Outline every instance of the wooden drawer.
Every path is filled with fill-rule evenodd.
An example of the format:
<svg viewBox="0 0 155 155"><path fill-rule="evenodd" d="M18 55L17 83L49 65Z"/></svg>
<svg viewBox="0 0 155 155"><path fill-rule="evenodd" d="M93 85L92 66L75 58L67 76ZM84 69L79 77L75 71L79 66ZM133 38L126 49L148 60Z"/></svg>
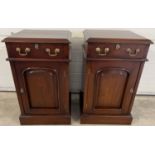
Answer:
<svg viewBox="0 0 155 155"><path fill-rule="evenodd" d="M60 44L42 43L37 44L33 43L7 43L8 53L9 57L14 58L32 58L49 59L57 59L62 58L60 59L67 58L68 58L69 52L69 46L66 44Z"/></svg>
<svg viewBox="0 0 155 155"><path fill-rule="evenodd" d="M90 58L124 58L131 59L135 58L137 59L146 58L148 49L148 47L147 45L135 44L123 44L107 43L90 43L92 44L88 44L87 51L87 57Z"/></svg>

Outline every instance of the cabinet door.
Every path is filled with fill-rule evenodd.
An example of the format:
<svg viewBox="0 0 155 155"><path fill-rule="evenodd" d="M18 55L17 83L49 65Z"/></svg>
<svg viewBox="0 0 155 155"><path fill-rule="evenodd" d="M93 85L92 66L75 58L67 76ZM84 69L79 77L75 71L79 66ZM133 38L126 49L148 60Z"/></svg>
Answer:
<svg viewBox="0 0 155 155"><path fill-rule="evenodd" d="M69 95L68 89L68 85L67 74L68 76L67 68L66 64L62 65L56 63L36 62L28 62L30 63L23 62L19 62L21 63L16 62L15 65L20 90L20 94L22 98L22 103L24 107L25 113L34 114L48 114L65 113L69 111L68 98L66 91Z"/></svg>
<svg viewBox="0 0 155 155"><path fill-rule="evenodd" d="M85 88L84 107L84 111L88 113L101 114L124 114L128 113L129 107L131 103L132 98L136 92L135 91L135 85L138 74L140 64L139 62L135 62L113 61L104 61L106 62L98 63L100 62L88 63L87 66L86 76L85 83Z"/></svg>

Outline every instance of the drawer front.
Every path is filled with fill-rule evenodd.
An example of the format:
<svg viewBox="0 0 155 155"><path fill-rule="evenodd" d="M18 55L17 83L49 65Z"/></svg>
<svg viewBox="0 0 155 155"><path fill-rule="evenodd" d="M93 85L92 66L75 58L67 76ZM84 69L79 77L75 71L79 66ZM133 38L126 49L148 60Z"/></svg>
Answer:
<svg viewBox="0 0 155 155"><path fill-rule="evenodd" d="M16 58L32 58L49 59L67 58L68 58L69 52L69 46L65 44L50 44L46 43L42 44L28 43L8 43L7 47L8 49L8 53L9 57Z"/></svg>
<svg viewBox="0 0 155 155"><path fill-rule="evenodd" d="M87 55L90 58L125 58L129 59L138 58L146 58L148 50L146 49L148 48L147 45L135 44L122 44L106 43L95 43L93 44L88 44Z"/></svg>

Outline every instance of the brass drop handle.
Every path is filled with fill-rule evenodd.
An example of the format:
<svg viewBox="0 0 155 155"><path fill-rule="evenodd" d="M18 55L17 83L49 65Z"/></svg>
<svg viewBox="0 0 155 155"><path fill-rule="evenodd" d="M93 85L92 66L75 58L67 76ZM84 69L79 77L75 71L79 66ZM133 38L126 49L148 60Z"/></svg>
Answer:
<svg viewBox="0 0 155 155"><path fill-rule="evenodd" d="M108 48L104 48L103 52L102 50L99 46L98 48L97 46L96 51L99 56L106 56L110 51L110 49Z"/></svg>
<svg viewBox="0 0 155 155"><path fill-rule="evenodd" d="M135 50L130 49L132 48L127 48L126 52L127 51L129 55L129 56L133 57L136 56L137 56L137 55L140 51L140 49L139 48Z"/></svg>
<svg viewBox="0 0 155 155"><path fill-rule="evenodd" d="M22 52L21 48L17 47L16 50L19 54L21 56L27 56L29 52L30 54L31 50L30 48L25 48L24 52Z"/></svg>
<svg viewBox="0 0 155 155"><path fill-rule="evenodd" d="M59 52L60 54L60 49L59 48L55 48L53 53L52 50L50 48L46 48L45 50L48 54L49 56L53 57L58 55Z"/></svg>

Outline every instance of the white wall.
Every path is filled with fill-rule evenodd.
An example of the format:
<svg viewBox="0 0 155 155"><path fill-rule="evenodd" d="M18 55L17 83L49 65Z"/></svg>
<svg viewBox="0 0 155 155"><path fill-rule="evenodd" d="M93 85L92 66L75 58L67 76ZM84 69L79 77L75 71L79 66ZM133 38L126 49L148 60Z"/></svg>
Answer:
<svg viewBox="0 0 155 155"><path fill-rule="evenodd" d="M82 50L81 45L83 41L82 38L82 33L83 29L70 29L71 32L72 30L73 37L74 37L72 41L73 48L72 49L72 61L70 67L71 78L70 79L71 90L75 92L78 92L81 88L81 83L82 63ZM155 70L154 72L155 64L155 45L151 45L150 51L148 56L149 62L146 63L144 70L139 87L138 92L140 94L155 94ZM7 57L6 49L4 43L0 43L0 89L1 91L14 90L14 84L12 78L10 67L8 62L4 61ZM147 29L142 28L144 29L126 29L137 33L138 34L142 35L150 39L155 42L155 28ZM16 32L22 30L20 29L2 29L4 28L0 29L0 40L1 40L9 35L13 32Z"/></svg>

